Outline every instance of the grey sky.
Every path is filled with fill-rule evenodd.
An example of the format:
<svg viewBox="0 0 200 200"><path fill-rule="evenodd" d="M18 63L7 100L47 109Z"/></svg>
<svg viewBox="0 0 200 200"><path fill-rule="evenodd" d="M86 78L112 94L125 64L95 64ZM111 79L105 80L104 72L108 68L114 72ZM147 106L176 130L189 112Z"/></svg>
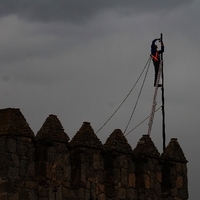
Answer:
<svg viewBox="0 0 200 200"><path fill-rule="evenodd" d="M108 10L113 9L123 13L129 13L154 12L158 10L166 11L174 9L182 5L190 3L192 1L182 0L172 1L167 3L163 1L156 1L158 0L148 1L142 0L138 2L130 0L110 0L108 1L104 0L98 1L88 0L84 0L80 2L79 0L66 0L68 1L58 0L57 1L53 0L48 1L42 0L37 0L33 1L29 0L18 0L20 1L10 0L11 1L2 0L0 4L0 12L2 16L11 15L13 14L32 21L32 20L48 22L55 21L67 21L78 22L88 20L93 17L98 13Z"/></svg>
<svg viewBox="0 0 200 200"><path fill-rule="evenodd" d="M196 160L196 155L200 150L199 121L200 115L198 105L200 96L199 61L200 44L199 35L200 1L177 0L168 2L164 1L140 1L122 0L96 1L92 0L82 1L73 0L69 1L47 1L30 0L10 1L2 0L0 4L0 41L1 45L0 52L1 71L0 75L1 103L1 108L11 107L20 108L31 128L36 134L50 113L57 115L70 138L76 133L84 121L89 121L96 132L100 128L116 109L131 89L149 58L151 41L159 36L162 31L165 45L164 62L165 84L166 121L167 144L172 137L177 137L180 144L188 160L190 199L200 199L200 194L198 186L200 162ZM103 143L114 129L120 128L123 132L132 112L142 81L132 93L122 107L105 127L97 134ZM142 95L130 125L129 130L133 128L150 114L154 89L153 84L154 69L151 63ZM161 111L158 111L155 117L151 136L158 149L162 153L161 120ZM134 147L143 134L147 134L147 121L127 136L129 143ZM161 103L161 91L158 93L158 107Z"/></svg>

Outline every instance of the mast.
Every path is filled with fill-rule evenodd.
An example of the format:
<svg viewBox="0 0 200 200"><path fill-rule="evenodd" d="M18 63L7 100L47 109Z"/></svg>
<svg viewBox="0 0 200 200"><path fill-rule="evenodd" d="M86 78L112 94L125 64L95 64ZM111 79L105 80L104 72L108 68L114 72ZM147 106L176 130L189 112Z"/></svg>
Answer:
<svg viewBox="0 0 200 200"><path fill-rule="evenodd" d="M150 135L153 123L154 116L155 112L156 104L157 104L156 99L157 98L158 86L160 79L161 76L162 78L162 88L161 86L162 94L162 125L162 129L163 145L163 151L164 151L166 146L165 143L166 138L165 133L165 116L164 97L164 80L163 63L163 52L161 52L160 58L160 62L158 74L156 84L153 100L153 102L150 116L148 126L148 135ZM161 45L162 45L163 37L162 32L160 36L160 41ZM162 46L161 47L162 50Z"/></svg>
<svg viewBox="0 0 200 200"><path fill-rule="evenodd" d="M162 89L161 87L162 93L162 129L163 145L163 151L165 150L166 144L166 140L165 125L165 105L164 90L164 77L163 62L163 53L161 53L162 69ZM161 41L161 46L162 44L163 38L163 34L161 33L160 37Z"/></svg>

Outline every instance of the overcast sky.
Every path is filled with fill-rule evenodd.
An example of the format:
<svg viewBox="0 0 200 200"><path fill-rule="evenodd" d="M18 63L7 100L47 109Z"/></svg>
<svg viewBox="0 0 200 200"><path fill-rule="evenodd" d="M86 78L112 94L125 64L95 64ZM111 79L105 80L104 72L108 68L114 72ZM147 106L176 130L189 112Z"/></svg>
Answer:
<svg viewBox="0 0 200 200"><path fill-rule="evenodd" d="M199 76L200 72L199 62L200 44L199 36L200 28L200 1L196 0L157 1L107 0L96 1L92 0L51 0L47 1L41 0L0 0L0 61L1 65L0 82L0 96L1 108L11 107L20 109L32 129L36 134L50 113L57 115L69 137L72 138L79 129L84 121L91 122L94 132L98 130L114 112L124 99L137 80L149 57L151 41L163 34L165 49L164 57L166 128L167 145L171 138L177 138L183 150L188 161L189 191L191 200L195 200L200 198L199 182L200 178L200 163L198 158L200 150L200 134L199 127L200 111L199 104L200 92L199 88L200 82ZM103 143L114 129L119 128L124 131L133 110L142 82L142 78L137 86L119 110L97 135ZM150 114L154 90L153 84L154 70L151 63L143 91L132 119L127 131L131 130ZM162 154L162 114L160 109L155 115L151 137L158 149ZM148 120L126 136L133 149L142 135L147 133L148 127ZM161 90L158 92L157 107L161 106Z"/></svg>

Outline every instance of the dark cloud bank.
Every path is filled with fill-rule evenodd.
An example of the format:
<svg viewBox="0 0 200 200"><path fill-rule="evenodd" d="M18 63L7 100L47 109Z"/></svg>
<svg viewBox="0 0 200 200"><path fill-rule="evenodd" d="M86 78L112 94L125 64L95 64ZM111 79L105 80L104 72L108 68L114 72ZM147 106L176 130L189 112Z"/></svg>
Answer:
<svg viewBox="0 0 200 200"><path fill-rule="evenodd" d="M161 10L165 11L174 9L179 6L190 3L193 1L184 0L168 1L170 2L163 1L159 1L155 0L151 1L142 0L138 1L128 0L103 0L99 1L91 0L65 0L67 1L61 0L51 0L47 1L43 0L18 0L20 1L12 0L2 0L0 3L0 12L1 17L8 15L16 15L24 19L32 21L39 21L43 22L54 21L62 21L81 22L86 20L90 18L103 11L111 9L116 9L120 12L124 13L153 12Z"/></svg>

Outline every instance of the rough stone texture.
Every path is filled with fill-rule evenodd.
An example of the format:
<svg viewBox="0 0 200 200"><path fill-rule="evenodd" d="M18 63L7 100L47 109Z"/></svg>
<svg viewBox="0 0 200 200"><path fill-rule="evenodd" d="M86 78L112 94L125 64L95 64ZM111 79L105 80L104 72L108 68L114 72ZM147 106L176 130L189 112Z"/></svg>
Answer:
<svg viewBox="0 0 200 200"><path fill-rule="evenodd" d="M161 158L163 163L162 170L162 174L163 178L162 183L163 193L163 197L170 196L174 197L174 199L187 199L188 193L188 186L187 188L188 182L187 173L187 169L186 165L187 161L181 148L176 138L172 138L170 142L163 153L162 152Z"/></svg>
<svg viewBox="0 0 200 200"><path fill-rule="evenodd" d="M4 149L5 151L0 153L0 176L2 181L0 181L0 190L4 190L7 192L8 192L9 199L15 199L19 197L15 194L19 192L21 189L26 187L32 190L32 189L36 189L36 187L34 187L35 181L35 167L34 148L34 144L32 139L27 137L21 137L12 135L11 138L7 136L1 136L0 139L0 143L4 144ZM5 190L5 186L6 186L6 190Z"/></svg>
<svg viewBox="0 0 200 200"><path fill-rule="evenodd" d="M6 109L1 109L0 112L0 135L10 135L30 137L34 137L34 133L33 132L30 128L26 120L22 114L19 109L8 108Z"/></svg>
<svg viewBox="0 0 200 200"><path fill-rule="evenodd" d="M36 142L35 146L36 152L36 161L35 159L36 167L36 178L39 184L38 197L41 198L50 199L48 200L54 199L55 194L61 200L67 189L69 189L70 183L69 185L70 179L71 167L69 161L69 150L68 152L69 145L68 143L69 139L68 135L64 131L63 127L56 115L49 115L42 127L39 131L36 136Z"/></svg>
<svg viewBox="0 0 200 200"><path fill-rule="evenodd" d="M146 135L142 137L133 151L120 129L115 129L103 146L101 142L95 134L89 122L84 122L80 129L69 143L69 138L65 132L58 118L54 115L49 116L35 137L19 109L9 109L0 110L0 199L5 200L94 200L188 200L187 165L187 161L181 148L176 139L172 139L167 147L161 156L155 146L150 137Z"/></svg>
<svg viewBox="0 0 200 200"><path fill-rule="evenodd" d="M133 153L135 157L134 162L135 160L135 167L136 183L136 187L138 191L138 193L141 199L162 199L162 195L160 191L162 190L161 185L161 172L160 159L160 155L157 149L151 139L148 135L143 135L141 139L139 141L136 147L133 151Z"/></svg>
<svg viewBox="0 0 200 200"><path fill-rule="evenodd" d="M84 122L81 128L76 134L70 143L73 148L70 152L71 170L71 187L75 190L76 198L81 199L84 195L85 199L96 199L100 198L103 199L105 195L104 193L105 187L103 183L104 179L103 175L104 163L103 159L101 155L102 151L102 145L100 141L94 132L92 128L88 122Z"/></svg>
<svg viewBox="0 0 200 200"><path fill-rule="evenodd" d="M139 141L136 147L133 151L134 155L139 156L137 155L142 156L152 156L159 157L160 155L160 154L154 144L149 136L150 135L143 135L141 139Z"/></svg>
<svg viewBox="0 0 200 200"><path fill-rule="evenodd" d="M170 142L161 156L164 159L168 159L181 162L187 162L187 161L181 148L176 138L172 138Z"/></svg>
<svg viewBox="0 0 200 200"><path fill-rule="evenodd" d="M106 175L105 186L105 193L107 197L111 200L120 199L129 200L133 199L137 199L137 195L135 191L135 184L136 180L135 175L135 167L132 159L133 157L133 152L130 145L128 143L121 130L117 129L112 132L112 133L106 141L104 145L103 146L104 152L104 156L103 154L105 164L104 167ZM129 195L131 190L134 195Z"/></svg>
<svg viewBox="0 0 200 200"><path fill-rule="evenodd" d="M41 128L38 132L36 138L38 140L50 140L63 142L67 142L69 141L69 137L68 136L64 131L63 127L56 115L49 115L49 116L46 120Z"/></svg>
<svg viewBox="0 0 200 200"><path fill-rule="evenodd" d="M106 143L104 145L104 149L107 150L114 150L120 152L128 153L132 153L132 149L130 145L128 144L127 140L120 129L116 129L108 138L106 141Z"/></svg>
<svg viewBox="0 0 200 200"><path fill-rule="evenodd" d="M78 132L77 132L73 138L70 143L73 146L83 146L95 148L102 148L102 144L101 142L95 134L89 122L84 122L82 126Z"/></svg>

